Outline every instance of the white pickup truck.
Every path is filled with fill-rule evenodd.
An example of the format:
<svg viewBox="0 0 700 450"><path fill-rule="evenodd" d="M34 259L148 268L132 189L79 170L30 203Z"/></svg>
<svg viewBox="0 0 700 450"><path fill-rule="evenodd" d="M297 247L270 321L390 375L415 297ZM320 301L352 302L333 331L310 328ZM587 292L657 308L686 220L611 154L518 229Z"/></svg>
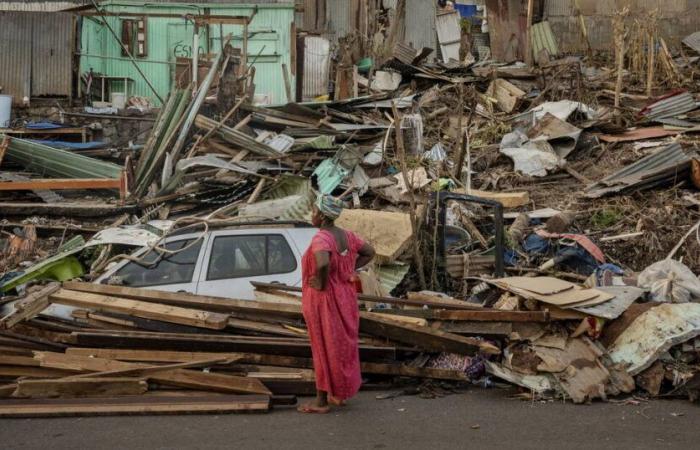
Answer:
<svg viewBox="0 0 700 450"><path fill-rule="evenodd" d="M298 224L285 225L281 224L253 226L247 224L210 231L170 235L160 245L166 249L179 252L162 256L144 247L132 255L152 265L145 265L125 259L112 267L95 281L99 283L116 283L126 286L240 299L254 299L254 289L250 282L254 281L301 286L301 259L318 229Z"/></svg>

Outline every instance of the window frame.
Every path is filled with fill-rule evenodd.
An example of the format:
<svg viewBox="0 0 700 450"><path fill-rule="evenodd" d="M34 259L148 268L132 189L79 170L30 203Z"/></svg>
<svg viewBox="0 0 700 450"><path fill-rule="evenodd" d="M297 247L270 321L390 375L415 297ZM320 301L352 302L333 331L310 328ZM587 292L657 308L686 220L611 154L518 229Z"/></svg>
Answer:
<svg viewBox="0 0 700 450"><path fill-rule="evenodd" d="M217 236L213 236L208 254L206 270L204 277L203 282L212 282L216 281L241 279L277 275L283 275L296 272L299 266L298 258L288 239L284 234L276 233L263 233L261 234L230 234ZM217 239L246 238L258 238L265 237L265 251L264 260L265 268L264 273L253 275L230 276L218 278L210 278L210 274L213 266L212 261L214 254ZM271 272L270 267L269 254L270 238L275 237L281 238L285 245L286 249L293 258L293 265L292 270Z"/></svg>

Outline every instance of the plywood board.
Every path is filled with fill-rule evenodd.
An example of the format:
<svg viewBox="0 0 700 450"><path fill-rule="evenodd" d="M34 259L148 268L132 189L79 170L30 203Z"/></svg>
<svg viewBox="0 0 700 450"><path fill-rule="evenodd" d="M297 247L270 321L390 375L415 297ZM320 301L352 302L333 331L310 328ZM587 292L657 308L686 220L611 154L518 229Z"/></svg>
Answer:
<svg viewBox="0 0 700 450"><path fill-rule="evenodd" d="M139 301L110 296L62 289L49 297L50 302L90 309L103 312L113 312L132 315L137 317L175 323L179 324L220 330L226 327L228 323L228 316L224 314L153 303Z"/></svg>
<svg viewBox="0 0 700 450"><path fill-rule="evenodd" d="M502 204L504 208L514 208L524 206L530 203L529 193L525 191L509 192L491 192L473 189L468 193L471 195L482 198L496 201ZM466 194L467 193L465 189L456 189L456 193Z"/></svg>
<svg viewBox="0 0 700 450"><path fill-rule="evenodd" d="M358 209L346 209L336 221L336 225L349 231L353 231L375 248L378 261L382 263L395 261L410 245L413 239L411 223L409 214L381 211Z"/></svg>
<svg viewBox="0 0 700 450"><path fill-rule="evenodd" d="M551 277L510 277L493 280L495 283L529 291L541 295L551 295L566 291L575 289L576 285L566 281Z"/></svg>

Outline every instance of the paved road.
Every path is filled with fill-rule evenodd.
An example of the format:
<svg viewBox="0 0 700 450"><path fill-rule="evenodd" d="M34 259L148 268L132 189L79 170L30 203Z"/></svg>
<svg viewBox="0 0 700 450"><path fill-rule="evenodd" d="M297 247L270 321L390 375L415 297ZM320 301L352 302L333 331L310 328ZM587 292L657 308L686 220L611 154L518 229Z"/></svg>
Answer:
<svg viewBox="0 0 700 450"><path fill-rule="evenodd" d="M424 399L406 396L385 400L376 400L377 392L364 392L345 409L325 416L298 415L293 409L279 409L264 415L113 417L42 419L16 419L0 421L0 447L6 449L39 449L43 450L78 449L321 449L333 448L364 449L483 449L492 448L545 449L627 449L700 448L700 405L681 400L660 400L637 405L606 403L579 406L556 402L534 403L511 399L508 391L476 389L438 399Z"/></svg>

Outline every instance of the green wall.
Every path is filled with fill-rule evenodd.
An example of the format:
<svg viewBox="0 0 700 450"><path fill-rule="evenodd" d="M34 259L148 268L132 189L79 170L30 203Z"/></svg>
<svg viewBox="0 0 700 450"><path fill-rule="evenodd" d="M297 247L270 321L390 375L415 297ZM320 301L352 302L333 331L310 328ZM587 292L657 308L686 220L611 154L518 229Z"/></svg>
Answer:
<svg viewBox="0 0 700 450"><path fill-rule="evenodd" d="M249 63L255 60L256 73L255 78L256 94L270 95L272 104L285 103L286 99L282 66L284 62L290 72L292 67L292 28L294 20L294 4L197 4L196 6L183 4L148 4L125 1L108 1L101 4L104 10L111 13L198 14L241 16L250 16L257 6L257 12L249 27L248 59ZM148 56L143 58L136 57L139 66L163 99L167 96L174 81L176 56L192 57L193 23L179 18L158 18L148 17L147 42ZM155 106L161 104L128 58L122 56L120 45L102 22L103 18L85 16L82 20L80 59L81 74L92 70L111 76L127 76L135 80L135 90L129 94L148 97ZM211 25L209 39L206 35L206 26L200 32L200 53L217 53L221 49L220 25ZM223 35L233 34L233 47L242 48L243 25L222 25ZM117 35L121 37L121 18L111 16L106 17ZM295 76L290 73L293 96L295 91Z"/></svg>

